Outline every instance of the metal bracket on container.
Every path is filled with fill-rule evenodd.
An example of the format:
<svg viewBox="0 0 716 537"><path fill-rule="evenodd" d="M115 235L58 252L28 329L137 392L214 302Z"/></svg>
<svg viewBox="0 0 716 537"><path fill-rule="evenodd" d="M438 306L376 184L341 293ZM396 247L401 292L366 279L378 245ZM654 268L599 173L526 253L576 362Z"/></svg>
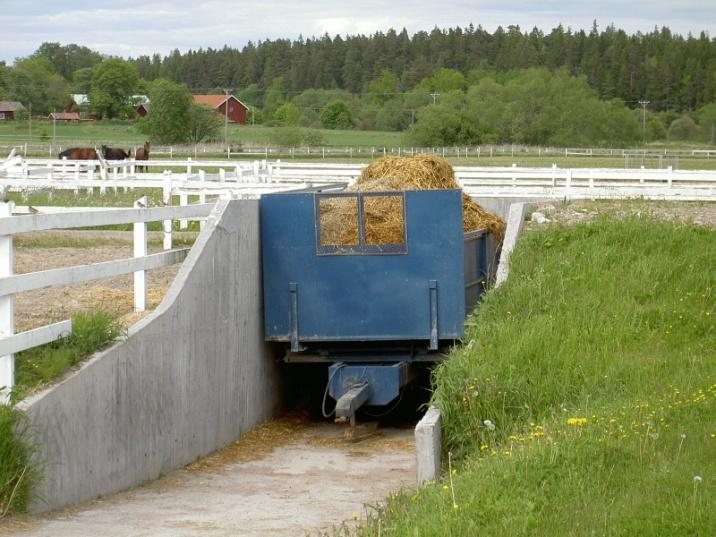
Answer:
<svg viewBox="0 0 716 537"><path fill-rule="evenodd" d="M437 292L437 280L429 280L430 308L430 337L429 350L438 350L438 315Z"/></svg>
<svg viewBox="0 0 716 537"><path fill-rule="evenodd" d="M298 352L305 349L299 344L298 335L298 325L297 284L290 281L289 286L290 301L289 314L290 338L290 347L292 352Z"/></svg>

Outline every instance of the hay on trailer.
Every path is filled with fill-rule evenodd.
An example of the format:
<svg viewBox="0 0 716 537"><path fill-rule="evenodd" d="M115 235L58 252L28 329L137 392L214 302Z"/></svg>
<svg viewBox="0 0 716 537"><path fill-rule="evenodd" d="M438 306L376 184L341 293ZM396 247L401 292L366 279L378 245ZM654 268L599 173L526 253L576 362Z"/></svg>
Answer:
<svg viewBox="0 0 716 537"><path fill-rule="evenodd" d="M444 159L431 155L417 155L410 157L388 156L378 159L365 168L355 184L346 190L355 192L444 189L461 188L455 179L452 166ZM398 244L404 241L404 210L402 197L386 195L364 196L365 239L367 244L375 245ZM323 198L320 203L321 233L321 245L355 245L359 244L358 229L358 208L356 198ZM463 228L465 232L488 227L500 243L503 239L505 224L500 217L485 210L463 192Z"/></svg>

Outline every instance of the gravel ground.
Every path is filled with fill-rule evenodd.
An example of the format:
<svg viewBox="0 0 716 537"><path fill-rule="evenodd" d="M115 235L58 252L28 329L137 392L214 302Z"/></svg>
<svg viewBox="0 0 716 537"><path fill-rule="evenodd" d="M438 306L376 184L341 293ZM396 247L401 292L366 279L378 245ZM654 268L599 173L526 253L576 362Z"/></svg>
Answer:
<svg viewBox="0 0 716 537"><path fill-rule="evenodd" d="M542 214L551 222L557 222L569 225L593 220L600 215L609 214L623 217L628 215L651 216L660 219L706 226L716 227L716 202L673 202L636 200L632 201L593 201L581 200L567 203L551 201L540 202L536 204L532 214L538 212ZM528 223L528 228L536 228L542 225L533 221Z"/></svg>

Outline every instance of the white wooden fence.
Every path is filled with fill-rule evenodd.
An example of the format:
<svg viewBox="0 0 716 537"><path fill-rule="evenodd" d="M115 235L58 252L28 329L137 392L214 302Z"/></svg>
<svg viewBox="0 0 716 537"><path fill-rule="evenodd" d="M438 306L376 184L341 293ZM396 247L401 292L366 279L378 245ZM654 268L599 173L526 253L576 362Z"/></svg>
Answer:
<svg viewBox="0 0 716 537"><path fill-rule="evenodd" d="M119 162L64 161L53 159L25 159L15 156L0 163L0 189L25 192L35 189L98 190L141 187L163 188L165 196L179 195L183 205L191 194L199 196L202 201L209 195L230 195L236 197L257 197L265 193L295 189L339 182L353 182L366 164L302 163L291 161L277 161L178 160L123 161ZM700 170L595 168L520 167L455 166L455 177L469 195L481 197L521 197L575 199L621 198L642 197L647 199L716 200L716 170ZM149 173L137 173L138 165L148 165ZM95 172L95 165L100 165L99 172Z"/></svg>
<svg viewBox="0 0 716 537"><path fill-rule="evenodd" d="M14 382L14 353L55 340L71 332L71 319L15 334L14 327L13 294L52 286L73 284L117 275L134 273L134 311L145 311L147 289L146 270L162 267L183 261L189 249L172 249L171 224L173 219L196 219L208 216L213 207L213 203L188 205L183 207L147 207L146 197L136 201L134 208L105 209L87 208L65 209L61 212L50 212L44 213L36 208L14 208L12 202L0 203L0 404L8 402ZM134 223L134 257L85 265L66 267L22 274L13 274L13 234L35 231L109 225ZM164 252L148 254L147 243L147 222L164 221Z"/></svg>
<svg viewBox="0 0 716 537"><path fill-rule="evenodd" d="M226 155L228 159L233 157L274 158L286 157L297 158L374 158L386 155L409 155L419 153L429 153L457 159L466 158L500 157L528 155L540 157L559 156L586 157L624 157L625 162L638 156L653 157L661 156L665 159L716 159L716 148L634 148L596 147L571 148L548 146L529 146L517 144L489 144L466 146L405 147L397 145L375 146L280 146L242 142L237 144L209 143L190 145L152 145L151 152L156 155L166 155L170 158L193 155L195 159L207 154ZM44 142L38 137L31 138L16 134L0 135L0 151L15 149L25 157L29 154L56 155L63 149L74 146L87 146L98 147L103 144L134 149L141 147L142 141L119 143L115 140L94 139L90 141L73 137L57 137L54 143L50 141Z"/></svg>

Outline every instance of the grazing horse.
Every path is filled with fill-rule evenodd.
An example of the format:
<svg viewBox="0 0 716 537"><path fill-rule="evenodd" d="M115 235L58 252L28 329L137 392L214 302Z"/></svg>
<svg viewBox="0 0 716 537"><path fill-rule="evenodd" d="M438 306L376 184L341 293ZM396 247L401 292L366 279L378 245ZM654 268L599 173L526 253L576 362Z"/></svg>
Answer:
<svg viewBox="0 0 716 537"><path fill-rule="evenodd" d="M66 158L70 160L98 160L98 156L96 151L94 148L80 147L78 148L70 148L60 153L59 156L60 159Z"/></svg>
<svg viewBox="0 0 716 537"><path fill-rule="evenodd" d="M143 147L136 149L135 154L135 160L143 160L145 161L149 159L150 142L145 140ZM147 166L137 166L136 170L139 171L141 167L146 173L147 169Z"/></svg>
<svg viewBox="0 0 716 537"><path fill-rule="evenodd" d="M101 148L103 156L107 160L124 160L129 157L129 153L120 148L112 148L102 144Z"/></svg>

